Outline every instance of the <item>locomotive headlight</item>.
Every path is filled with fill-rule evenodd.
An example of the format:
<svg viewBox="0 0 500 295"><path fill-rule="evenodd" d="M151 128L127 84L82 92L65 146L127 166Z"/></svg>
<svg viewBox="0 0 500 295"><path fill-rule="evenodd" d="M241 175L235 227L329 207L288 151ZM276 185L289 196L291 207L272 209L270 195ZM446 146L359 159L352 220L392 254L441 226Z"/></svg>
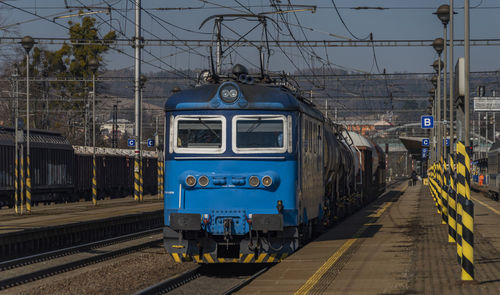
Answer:
<svg viewBox="0 0 500 295"><path fill-rule="evenodd" d="M257 187L259 185L260 181L258 177L256 176L251 176L249 179L249 184L253 187Z"/></svg>
<svg viewBox="0 0 500 295"><path fill-rule="evenodd" d="M190 175L188 176L187 176L185 181L186 185L190 186L191 187L195 186L196 184L196 178L194 176Z"/></svg>
<svg viewBox="0 0 500 295"><path fill-rule="evenodd" d="M271 177L269 176L264 176L262 179L262 184L266 187L267 187L271 186L273 182Z"/></svg>
<svg viewBox="0 0 500 295"><path fill-rule="evenodd" d="M238 96L238 92L237 88L234 85L228 84L226 85L225 85L221 88L219 93L222 100L227 103L231 103L235 101L236 100Z"/></svg>
<svg viewBox="0 0 500 295"><path fill-rule="evenodd" d="M204 187L208 185L209 184L209 180L207 176L200 176L198 179L198 184L199 182L200 186Z"/></svg>

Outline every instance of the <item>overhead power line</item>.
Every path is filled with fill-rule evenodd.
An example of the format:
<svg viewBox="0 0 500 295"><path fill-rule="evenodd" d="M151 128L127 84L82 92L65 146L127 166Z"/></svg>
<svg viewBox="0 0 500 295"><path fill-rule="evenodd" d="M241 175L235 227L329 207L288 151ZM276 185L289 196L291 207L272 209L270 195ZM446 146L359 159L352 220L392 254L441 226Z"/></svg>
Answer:
<svg viewBox="0 0 500 295"><path fill-rule="evenodd" d="M434 40L421 39L419 40L407 40L403 39L363 41L355 40L269 40L269 46L276 47L373 47L430 47ZM115 46L132 46L134 41L127 39L105 40L72 40L69 38L43 37L32 38L39 44L48 45L58 45L70 42L76 45L100 45L105 44ZM144 46L167 46L204 47L212 45L213 41L208 39L145 39L143 42ZM223 47L235 43L235 47L255 47L255 44L260 44L262 40L235 40L227 39L222 42ZM500 39L496 38L490 38L486 39L471 39L471 46L500 46ZM5 44L19 44L21 37L0 37L0 43ZM464 40L454 40L453 44L457 47L464 46Z"/></svg>

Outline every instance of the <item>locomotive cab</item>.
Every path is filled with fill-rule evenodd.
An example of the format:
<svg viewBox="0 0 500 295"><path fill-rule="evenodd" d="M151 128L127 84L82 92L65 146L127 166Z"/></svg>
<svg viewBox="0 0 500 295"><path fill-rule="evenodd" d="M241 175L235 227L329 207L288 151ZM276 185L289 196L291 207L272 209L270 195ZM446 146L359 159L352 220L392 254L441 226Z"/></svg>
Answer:
<svg viewBox="0 0 500 295"><path fill-rule="evenodd" d="M210 84L177 93L168 99L166 104L165 165L165 217L164 240L167 251L178 261L193 259L199 262L275 262L298 248L297 236L298 211L295 197L297 184L297 143L292 140L298 136L294 127L296 113L285 109L282 100L291 101L290 94L275 87L251 85L229 81L221 84Z"/></svg>

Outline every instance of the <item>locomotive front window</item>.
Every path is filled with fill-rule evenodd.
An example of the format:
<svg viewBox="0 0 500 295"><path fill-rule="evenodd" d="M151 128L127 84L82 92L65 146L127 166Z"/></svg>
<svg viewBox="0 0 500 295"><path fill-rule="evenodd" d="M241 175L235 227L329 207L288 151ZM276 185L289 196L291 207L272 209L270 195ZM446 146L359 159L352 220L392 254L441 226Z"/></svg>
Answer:
<svg viewBox="0 0 500 295"><path fill-rule="evenodd" d="M176 153L223 153L225 149L225 120L223 117L205 116L178 116L175 120L175 134L172 139L172 145Z"/></svg>
<svg viewBox="0 0 500 295"><path fill-rule="evenodd" d="M281 153L286 151L287 140L288 136L286 126L286 120L285 116L262 115L256 116L235 116L233 119L233 150L238 153Z"/></svg>

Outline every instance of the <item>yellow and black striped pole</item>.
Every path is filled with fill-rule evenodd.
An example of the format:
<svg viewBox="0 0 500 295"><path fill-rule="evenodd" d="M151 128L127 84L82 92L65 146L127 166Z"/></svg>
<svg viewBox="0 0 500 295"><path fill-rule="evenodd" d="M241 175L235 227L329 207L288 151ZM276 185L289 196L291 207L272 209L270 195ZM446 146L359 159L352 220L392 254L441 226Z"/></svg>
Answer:
<svg viewBox="0 0 500 295"><path fill-rule="evenodd" d="M157 169L157 198L160 199L161 195L161 159L159 155L158 154Z"/></svg>
<svg viewBox="0 0 500 295"><path fill-rule="evenodd" d="M24 208L24 156L23 145L21 145L20 155L20 213L23 214Z"/></svg>
<svg viewBox="0 0 500 295"><path fill-rule="evenodd" d="M471 179L470 172L470 160L464 146L462 153L463 153L461 167L461 171L459 173L463 182L464 204L463 202L462 221L462 270L461 277L462 281L470 281L474 280L474 238L473 234L474 220L474 205L470 196L470 183Z"/></svg>
<svg viewBox="0 0 500 295"><path fill-rule="evenodd" d="M140 163L140 170L139 174L140 178L139 197L139 201L142 202L143 200L143 160L141 156Z"/></svg>
<svg viewBox="0 0 500 295"><path fill-rule="evenodd" d="M448 199L446 182L446 178L444 172L445 164L442 157L441 157L439 165L440 179L440 189L442 201L442 224L447 225L448 223Z"/></svg>
<svg viewBox="0 0 500 295"><path fill-rule="evenodd" d="M455 243L456 241L456 197L454 179L455 170L454 169L454 163L452 155L450 153L449 158L450 172L448 176L449 177L448 202L448 243Z"/></svg>
<svg viewBox="0 0 500 295"><path fill-rule="evenodd" d="M463 205L465 201L465 157L466 153L464 144L462 142L458 142L457 145L457 182L456 180L457 188L457 234L456 238L457 242L457 259L460 266L462 263L462 233L463 223L462 221Z"/></svg>
<svg viewBox="0 0 500 295"><path fill-rule="evenodd" d="M31 213L32 198L31 191L31 186L30 167L30 156L28 152L26 160L26 205L27 213Z"/></svg>
<svg viewBox="0 0 500 295"><path fill-rule="evenodd" d="M134 164L134 199L135 201L139 201L139 178L139 158L138 154L135 155Z"/></svg>
<svg viewBox="0 0 500 295"><path fill-rule="evenodd" d="M14 201L15 213L17 214L19 213L18 202L19 197L18 193L19 187L18 183L19 181L19 175L18 168L19 170L18 158L18 154L17 145L16 143L15 158L15 173L14 190L15 188L14 197Z"/></svg>
<svg viewBox="0 0 500 295"><path fill-rule="evenodd" d="M95 207L97 204L97 190L96 171L96 163L95 154L93 157L92 177L92 202Z"/></svg>
<svg viewBox="0 0 500 295"><path fill-rule="evenodd" d="M463 209L462 222L463 222L462 245L462 264L461 281L470 281L474 280L474 251L473 249L474 245L473 223L474 215L474 204L471 199L466 199Z"/></svg>
<svg viewBox="0 0 500 295"><path fill-rule="evenodd" d="M164 197L164 187L165 181L164 164L163 158L162 156L161 165L161 199L165 198Z"/></svg>

